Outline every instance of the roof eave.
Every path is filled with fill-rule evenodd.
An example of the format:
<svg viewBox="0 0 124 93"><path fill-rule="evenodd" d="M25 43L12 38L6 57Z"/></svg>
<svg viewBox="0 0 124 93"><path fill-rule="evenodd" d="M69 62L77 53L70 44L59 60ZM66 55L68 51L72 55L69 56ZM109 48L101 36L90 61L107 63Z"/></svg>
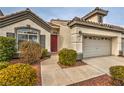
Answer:
<svg viewBox="0 0 124 93"><path fill-rule="evenodd" d="M68 26L72 28L73 27L75 26L73 25L79 25L92 27L102 29L115 31L120 32L124 32L124 30L117 29L113 28L104 27L99 25L95 25L82 22L74 21L68 24Z"/></svg>
<svg viewBox="0 0 124 93"><path fill-rule="evenodd" d="M18 12L14 14L4 17L0 19L0 23L3 25L0 25L0 28L7 26L14 23L15 22L16 23L23 20L28 19L30 19L35 20L36 23L36 20L44 25L45 26L49 29L47 30L51 30L51 26L46 22L35 14L33 12L29 11L20 11L22 12ZM11 19L15 21L13 23L12 21L10 22L6 22L8 21L12 20ZM17 17L21 19L16 20L14 19L16 18L17 19ZM42 26L40 24L37 25Z"/></svg>
<svg viewBox="0 0 124 93"><path fill-rule="evenodd" d="M98 14L100 14L106 16L108 13L108 11L102 10L94 10L92 11L83 17L81 17L85 20L97 13Z"/></svg>

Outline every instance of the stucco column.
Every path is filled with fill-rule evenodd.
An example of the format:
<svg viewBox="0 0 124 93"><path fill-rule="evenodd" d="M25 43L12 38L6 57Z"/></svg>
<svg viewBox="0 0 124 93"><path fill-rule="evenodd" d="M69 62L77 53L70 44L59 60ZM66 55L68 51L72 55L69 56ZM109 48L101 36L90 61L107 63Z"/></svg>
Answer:
<svg viewBox="0 0 124 93"><path fill-rule="evenodd" d="M78 33L76 33L72 35L72 46L73 48L72 49L76 50L78 55L77 59L82 59L83 57L82 52L83 54L83 43L82 45L83 41L83 35Z"/></svg>
<svg viewBox="0 0 124 93"><path fill-rule="evenodd" d="M76 34L73 34L71 39L72 41L72 49L76 50L78 54L79 53L82 53L82 35L79 35L78 33L74 33Z"/></svg>
<svg viewBox="0 0 124 93"><path fill-rule="evenodd" d="M83 54L82 56L83 50L83 35L81 31L80 33L81 30L75 27L75 28L72 29L71 33L71 37L72 47L71 45L72 49L76 50L77 54L78 52L78 57L79 59L83 58Z"/></svg>
<svg viewBox="0 0 124 93"><path fill-rule="evenodd" d="M83 39L83 35L81 34L77 34L77 38L76 41L77 39L76 43L77 41L76 46L77 53L82 53L83 51L83 45L82 47L83 43L82 45Z"/></svg>
<svg viewBox="0 0 124 93"><path fill-rule="evenodd" d="M118 46L118 54L119 56L119 52L122 51L122 38L120 37L118 37L118 44L117 42Z"/></svg>
<svg viewBox="0 0 124 93"><path fill-rule="evenodd" d="M112 55L117 55L115 56L119 55L119 51L123 50L122 49L122 42L121 44L122 40L121 37L117 36L119 37L116 37L112 38Z"/></svg>

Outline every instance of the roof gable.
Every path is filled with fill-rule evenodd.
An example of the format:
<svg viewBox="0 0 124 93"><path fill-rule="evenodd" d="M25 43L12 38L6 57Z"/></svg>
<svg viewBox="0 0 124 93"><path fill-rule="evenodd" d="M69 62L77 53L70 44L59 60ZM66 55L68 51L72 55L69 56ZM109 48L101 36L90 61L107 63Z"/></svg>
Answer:
<svg viewBox="0 0 124 93"><path fill-rule="evenodd" d="M10 15L5 16L0 18L0 28L13 24L24 20L29 19L36 23L36 24L40 26L48 31L52 30L51 29L51 26L46 22L35 14L29 9L26 9L28 10L18 12Z"/></svg>
<svg viewBox="0 0 124 93"><path fill-rule="evenodd" d="M100 14L104 16L106 16L108 13L109 12L98 7L96 7L96 8L83 17L81 18L85 20L96 14Z"/></svg>

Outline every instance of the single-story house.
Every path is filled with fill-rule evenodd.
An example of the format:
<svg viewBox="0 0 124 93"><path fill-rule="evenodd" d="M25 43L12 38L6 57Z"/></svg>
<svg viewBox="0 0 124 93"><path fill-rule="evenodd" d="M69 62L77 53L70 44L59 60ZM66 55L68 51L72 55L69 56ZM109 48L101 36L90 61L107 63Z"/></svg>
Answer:
<svg viewBox="0 0 124 93"><path fill-rule="evenodd" d="M19 48L20 41L21 42L25 40L29 41L33 41L41 44L42 47L48 49L49 52L56 52L62 49L63 48L67 48L76 50L79 55L80 53L80 57L85 58L93 57L102 56L116 55L117 56L124 52L124 28L122 27L109 24L105 24L103 18L108 15L108 11L102 9L97 7L86 15L80 18L79 17L75 17L71 20L69 20L53 19L49 22L44 21L43 19L39 17L29 9L28 9L8 15L4 15L2 11L0 9L0 36L3 36L12 37L16 38L17 48Z"/></svg>

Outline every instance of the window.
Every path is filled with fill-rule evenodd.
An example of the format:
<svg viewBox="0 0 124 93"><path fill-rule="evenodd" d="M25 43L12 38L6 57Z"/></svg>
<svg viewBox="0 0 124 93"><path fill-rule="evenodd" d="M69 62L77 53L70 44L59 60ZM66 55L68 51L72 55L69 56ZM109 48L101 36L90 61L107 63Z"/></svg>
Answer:
<svg viewBox="0 0 124 93"><path fill-rule="evenodd" d="M39 38L40 34L39 31L32 28L28 28L24 27L25 28L18 28L16 34L17 32L16 36L18 45L17 43L18 48L17 46L18 50L19 48L19 47L21 43L21 42L26 41L31 41L35 42L40 43L40 39L39 41L40 36Z"/></svg>
<svg viewBox="0 0 124 93"><path fill-rule="evenodd" d="M16 38L15 37L15 33L11 33L7 32L6 35L8 37Z"/></svg>
<svg viewBox="0 0 124 93"><path fill-rule="evenodd" d="M103 16L98 16L98 22L102 23L103 22L102 17Z"/></svg>

